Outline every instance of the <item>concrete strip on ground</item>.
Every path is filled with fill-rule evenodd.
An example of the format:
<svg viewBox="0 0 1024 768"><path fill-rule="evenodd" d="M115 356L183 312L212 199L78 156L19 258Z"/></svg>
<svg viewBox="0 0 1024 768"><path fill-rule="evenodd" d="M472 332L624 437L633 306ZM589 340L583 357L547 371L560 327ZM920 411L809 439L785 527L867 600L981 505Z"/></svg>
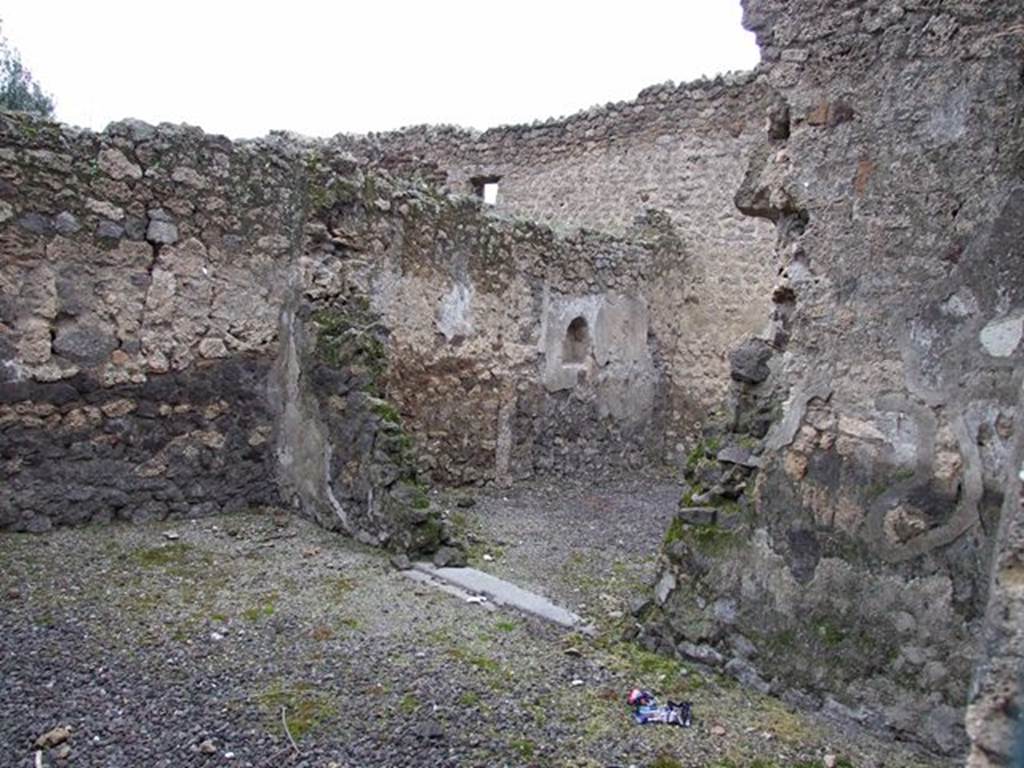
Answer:
<svg viewBox="0 0 1024 768"><path fill-rule="evenodd" d="M429 563L419 562L413 564L414 572L422 573L436 580L473 594L482 595L498 605L509 606L567 628L583 628L583 621L580 616L553 603L545 597L523 589L511 583L479 570L472 568L437 567Z"/></svg>
<svg viewBox="0 0 1024 768"><path fill-rule="evenodd" d="M419 583L433 587L452 595L464 601L477 604L489 611L495 610L495 605L473 593L460 588L454 585L417 570L404 570L403 575Z"/></svg>

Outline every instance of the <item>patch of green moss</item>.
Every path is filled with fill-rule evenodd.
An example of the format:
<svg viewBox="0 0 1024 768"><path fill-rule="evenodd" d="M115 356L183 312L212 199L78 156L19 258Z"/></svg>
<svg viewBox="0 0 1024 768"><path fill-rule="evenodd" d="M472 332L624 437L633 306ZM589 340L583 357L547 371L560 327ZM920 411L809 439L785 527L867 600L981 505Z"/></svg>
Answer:
<svg viewBox="0 0 1024 768"><path fill-rule="evenodd" d="M720 510L721 514L725 516L731 516L738 515L741 510L740 504L736 500L728 499L720 499L713 506Z"/></svg>
<svg viewBox="0 0 1024 768"><path fill-rule="evenodd" d="M430 507L430 501L425 489L419 486L416 486L415 491L410 500L410 505L415 509L426 509Z"/></svg>
<svg viewBox="0 0 1024 768"><path fill-rule="evenodd" d="M721 446L720 441L717 437L709 437L699 441L690 452L687 459L687 468L692 472L704 458L715 458Z"/></svg>
<svg viewBox="0 0 1024 768"><path fill-rule="evenodd" d="M669 527L664 538L663 544L666 548L678 541L684 541L694 550L707 555L720 556L734 547L738 542L738 537L734 531L726 530L714 524L688 524L676 516Z"/></svg>
<svg viewBox="0 0 1024 768"><path fill-rule="evenodd" d="M761 730L771 732L783 743L798 745L804 743L813 738L814 734L808 727L807 720L800 715L793 712L777 699L766 699L760 705L756 717L756 727Z"/></svg>
<svg viewBox="0 0 1024 768"><path fill-rule="evenodd" d="M433 512L428 514L427 519L413 528L410 549L410 553L429 553L436 552L444 538L444 526L439 516Z"/></svg>
<svg viewBox="0 0 1024 768"><path fill-rule="evenodd" d="M842 643L848 634L837 624L827 620L819 620L815 626L815 631L817 635L826 646L834 647Z"/></svg>
<svg viewBox="0 0 1024 768"><path fill-rule="evenodd" d="M738 440L738 444L745 449L753 451L759 447L761 442L758 438L753 437L752 435L747 434L739 437Z"/></svg>
<svg viewBox="0 0 1024 768"><path fill-rule="evenodd" d="M449 523L453 532L458 536L464 538L473 528L469 518L465 512L456 508L450 512L448 516Z"/></svg>
<svg viewBox="0 0 1024 768"><path fill-rule="evenodd" d="M679 504L680 508L696 506L696 503L694 497L704 493L705 489L698 483L694 483L681 498Z"/></svg>
<svg viewBox="0 0 1024 768"><path fill-rule="evenodd" d="M888 486L885 482L876 481L865 488L865 495L868 500L874 500L881 496L887 490Z"/></svg>
<svg viewBox="0 0 1024 768"><path fill-rule="evenodd" d="M362 191L365 200L373 200L378 197L377 180L373 174L367 173L364 178Z"/></svg>
<svg viewBox="0 0 1024 768"><path fill-rule="evenodd" d="M651 768L683 768L682 763L674 757L666 753L662 753L657 755L651 764Z"/></svg>
<svg viewBox="0 0 1024 768"><path fill-rule="evenodd" d="M176 542L145 549L135 552L134 559L141 565L148 568L184 564L189 551L189 546L183 542Z"/></svg>
<svg viewBox="0 0 1024 768"><path fill-rule="evenodd" d="M732 548L736 542L736 536L733 532L721 529L714 525L697 525L691 527L690 533L693 545L699 550L710 555L720 555Z"/></svg>
<svg viewBox="0 0 1024 768"><path fill-rule="evenodd" d="M410 715L416 711L419 707L420 703L416 696L411 693L406 693L399 702L398 707L399 711L406 715Z"/></svg>
<svg viewBox="0 0 1024 768"><path fill-rule="evenodd" d="M370 377L371 389L376 388L377 383L387 370L387 350L385 344L373 334L371 327L375 320L366 309L353 303L342 309L322 309L313 314L312 318L317 327L315 353L318 359L333 368L362 367Z"/></svg>
<svg viewBox="0 0 1024 768"><path fill-rule="evenodd" d="M634 643L615 641L604 645L604 651L607 655L605 662L608 667L616 670L639 687L659 690L667 696L677 697L687 690L689 677L685 666L675 659L649 651Z"/></svg>
<svg viewBox="0 0 1024 768"><path fill-rule="evenodd" d="M687 525L678 517L674 517L664 537L663 545L666 549L676 542L684 539L686 533L685 529Z"/></svg>
<svg viewBox="0 0 1024 768"><path fill-rule="evenodd" d="M325 162L320 152L312 149L305 158L306 181L306 195L309 206L313 214L323 213L337 204L349 204L358 200L361 190L360 185L352 180L338 175Z"/></svg>
<svg viewBox="0 0 1024 768"><path fill-rule="evenodd" d="M515 738L510 741L510 747L524 759L529 760L533 758L536 752L536 744L532 740L525 738Z"/></svg>
<svg viewBox="0 0 1024 768"><path fill-rule="evenodd" d="M452 657L469 664L478 670L489 673L499 673L502 669L500 662L493 658L473 649L458 647L454 647L448 652Z"/></svg>
<svg viewBox="0 0 1024 768"><path fill-rule="evenodd" d="M338 714L338 707L332 699L316 690L311 684L299 683L289 687L277 681L256 696L258 703L267 710L268 722L273 724L275 730L283 730L282 715L292 737L298 741Z"/></svg>
<svg viewBox="0 0 1024 768"><path fill-rule="evenodd" d="M241 612L241 617L247 621L251 622L255 622L263 618L268 618L275 613L278 597L277 593L270 593L262 598L255 604L250 606Z"/></svg>
<svg viewBox="0 0 1024 768"><path fill-rule="evenodd" d="M760 634L759 639L758 646L763 648L769 658L784 658L788 655L793 654L797 652L796 643L797 639L796 634L792 629L787 628L773 632L764 632Z"/></svg>
<svg viewBox="0 0 1024 768"><path fill-rule="evenodd" d="M396 407L392 404L383 400L377 400L371 407L372 412L385 421L397 425L401 425L401 417Z"/></svg>

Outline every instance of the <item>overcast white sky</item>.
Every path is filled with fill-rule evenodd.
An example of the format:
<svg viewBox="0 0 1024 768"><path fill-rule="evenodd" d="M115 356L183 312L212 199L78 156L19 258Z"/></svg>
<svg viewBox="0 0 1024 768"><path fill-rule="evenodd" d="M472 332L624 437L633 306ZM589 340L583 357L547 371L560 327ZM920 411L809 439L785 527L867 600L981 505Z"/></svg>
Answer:
<svg viewBox="0 0 1024 768"><path fill-rule="evenodd" d="M451 123L478 128L568 114L596 104L633 98L641 88L671 79L677 82L755 66L759 55L752 35L741 28L739 0L583 0L358 0L291 0L277 3L180 0L147 4L136 0L5 0L0 8L3 31L42 86L54 96L61 121L100 129L113 120L131 116L154 122L185 122L236 138L258 136L278 127L312 135L385 130L418 123Z"/></svg>

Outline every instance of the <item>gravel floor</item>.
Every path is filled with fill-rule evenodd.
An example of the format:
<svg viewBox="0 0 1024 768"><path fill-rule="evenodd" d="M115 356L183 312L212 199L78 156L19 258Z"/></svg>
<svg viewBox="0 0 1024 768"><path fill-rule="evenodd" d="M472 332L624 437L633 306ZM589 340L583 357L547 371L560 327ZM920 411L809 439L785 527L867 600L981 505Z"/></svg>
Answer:
<svg viewBox="0 0 1024 768"><path fill-rule="evenodd" d="M45 535L0 535L0 766L33 766L36 738L59 725L71 726L70 739L42 752L46 766L296 766L348 768L367 766L721 766L821 766L825 754L835 754L841 767L943 765L862 732L845 732L722 679L640 651L618 640L628 610L624 603L653 572L653 554L679 494L669 483L638 479L601 488L535 485L481 496L467 509L448 497L456 524L471 541L474 564L541 591L596 620L599 636L586 639L511 612L491 611L412 582L389 567L385 557L300 520L255 513L203 520L59 530ZM691 729L634 726L623 701L633 685L693 700L696 719Z"/></svg>

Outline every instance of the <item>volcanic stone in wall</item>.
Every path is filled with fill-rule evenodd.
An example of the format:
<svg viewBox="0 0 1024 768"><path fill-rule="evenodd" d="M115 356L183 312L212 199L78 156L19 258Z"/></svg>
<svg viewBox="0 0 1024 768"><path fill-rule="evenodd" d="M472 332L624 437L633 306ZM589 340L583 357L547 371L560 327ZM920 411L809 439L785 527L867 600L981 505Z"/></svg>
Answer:
<svg viewBox="0 0 1024 768"><path fill-rule="evenodd" d="M962 720L974 670L1006 669L1017 657L1014 643L978 646L991 589L994 552L1007 551L1004 494L1018 434L1024 292L1020 269L1021 123L1024 107L1019 71L1020 41L1002 33L1022 23L1020 6L990 5L981 14L969 3L901 7L890 12L846 2L843 12L821 0L745 0L746 23L757 31L779 101L736 199L741 210L776 223L779 280L773 292L778 322L764 341L785 349L780 361L762 365L765 343L746 345L732 357L736 385L760 387L775 380L779 407L754 420L740 397L735 422L765 432L748 511L735 527L721 526L720 493L691 497L669 532L646 642L686 657L719 658L737 678L813 707L880 727L954 755L967 744ZM997 754L1001 748L981 721L992 701L1012 701L1009 687L989 685L972 728ZM707 491L731 488L705 449ZM986 653L1006 655L987 664Z"/></svg>
<svg viewBox="0 0 1024 768"><path fill-rule="evenodd" d="M226 360L209 361L179 372L150 376L145 383L104 387L84 372L61 382L7 381L0 386L0 529L42 531L53 526L118 519L135 521L165 518L172 515L200 516L277 503L277 489L266 468L270 459L270 417L262 390L268 361L251 354Z"/></svg>

